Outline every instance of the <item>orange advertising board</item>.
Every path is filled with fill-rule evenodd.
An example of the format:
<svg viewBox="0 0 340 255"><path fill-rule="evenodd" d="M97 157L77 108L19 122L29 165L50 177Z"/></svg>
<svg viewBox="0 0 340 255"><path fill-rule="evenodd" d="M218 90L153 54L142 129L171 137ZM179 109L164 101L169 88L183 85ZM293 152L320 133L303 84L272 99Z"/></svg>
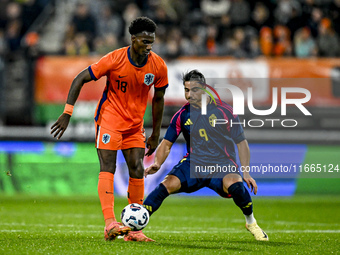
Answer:
<svg viewBox="0 0 340 255"><path fill-rule="evenodd" d="M68 92L72 82L78 73L100 59L100 57L75 57L53 56L43 57L37 61L35 79L35 101L39 103L65 103L67 98ZM78 100L83 101L96 101L100 99L105 85L105 79L101 79L97 81L91 81L84 86L79 96Z"/></svg>
<svg viewBox="0 0 340 255"><path fill-rule="evenodd" d="M187 70L192 69L198 69L208 76L230 79L230 74L235 80L235 72L239 74L236 78L240 81L243 79L253 78L258 79L267 79L266 84L254 88L254 92L257 93L257 105L270 105L272 101L272 88L277 87L279 92L282 87L300 87L308 89L312 95L308 105L312 105L322 107L327 107L340 106L340 96L335 93L334 86L340 86L340 59L301 59L289 58L269 59L247 60L238 60L227 58L184 58L168 64L169 78L169 87L167 91L165 100L166 104L181 104L185 101L184 96L181 78L181 74ZM82 70L100 59L100 56L90 57L78 57L51 56L40 58L37 62L35 80L35 99L38 104L64 104L67 98L68 91L75 76ZM86 84L79 95L79 101L98 101L102 94L106 80L103 78L96 82L92 81ZM338 84L335 84L331 77L334 72L338 72ZM289 95L289 98L298 98L302 95L296 94ZM247 78L247 74L253 76ZM280 93L278 97L280 102Z"/></svg>
<svg viewBox="0 0 340 255"><path fill-rule="evenodd" d="M269 74L271 79L271 87L300 87L308 89L311 94L311 98L307 105L313 105L321 107L332 106L340 106L340 95L334 95L334 86L340 86L340 84L333 84L335 77L333 77L333 83L332 78L334 72L340 72L340 69L334 69L336 68L340 68L340 59L298 59L290 58L284 59L273 59L267 60L270 70ZM298 98L300 95L290 95L290 98ZM338 82L340 82L340 73L338 73Z"/></svg>

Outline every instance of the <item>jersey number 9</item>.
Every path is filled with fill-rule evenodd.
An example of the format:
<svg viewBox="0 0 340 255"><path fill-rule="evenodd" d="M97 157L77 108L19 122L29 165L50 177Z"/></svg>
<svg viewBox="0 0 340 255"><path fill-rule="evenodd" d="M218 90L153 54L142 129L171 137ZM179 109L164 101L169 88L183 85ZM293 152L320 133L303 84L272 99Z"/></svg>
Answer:
<svg viewBox="0 0 340 255"><path fill-rule="evenodd" d="M204 137L206 141L208 141L208 137L205 129L199 129L199 133L201 137Z"/></svg>

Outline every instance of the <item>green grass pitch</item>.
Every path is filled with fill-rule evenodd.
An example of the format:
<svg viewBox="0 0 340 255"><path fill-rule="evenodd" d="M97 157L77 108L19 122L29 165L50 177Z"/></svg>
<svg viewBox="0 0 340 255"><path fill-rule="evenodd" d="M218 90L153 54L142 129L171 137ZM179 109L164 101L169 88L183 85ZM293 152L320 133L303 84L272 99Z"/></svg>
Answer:
<svg viewBox="0 0 340 255"><path fill-rule="evenodd" d="M254 212L260 226L266 231L270 238L270 242L257 242L244 226L244 218L240 210L234 204L232 200L215 197L200 198L177 196L172 196L166 199L161 207L152 217L144 233L157 241L153 243L140 243L124 242L121 238L111 242L105 242L103 238L103 220L98 197L52 197L7 196L1 195L0 200L0 254L177 254L311 254L335 254L340 253L340 196L325 196L302 195L289 198L254 198ZM116 198L116 217L127 203L126 198Z"/></svg>

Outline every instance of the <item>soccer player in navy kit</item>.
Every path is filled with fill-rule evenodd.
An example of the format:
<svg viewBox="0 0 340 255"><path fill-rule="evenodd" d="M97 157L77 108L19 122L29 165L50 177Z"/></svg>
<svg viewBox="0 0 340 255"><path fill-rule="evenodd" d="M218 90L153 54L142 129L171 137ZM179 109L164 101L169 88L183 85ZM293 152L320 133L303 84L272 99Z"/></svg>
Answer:
<svg viewBox="0 0 340 255"><path fill-rule="evenodd" d="M246 227L254 236L256 240L263 241L267 241L269 236L258 226L253 214L253 207L251 198L249 192L244 186L243 181L245 181L252 192L257 193L257 186L255 180L250 176L249 172L243 172L243 180L238 170L234 170L239 168L236 163L236 153L234 149L234 143L237 145L241 164L244 170L249 165L250 155L248 144L244 136L242 125L236 125L230 126L230 124L212 126L214 119L233 119L234 123L239 122L238 116L233 115L231 106L223 102L221 102L215 105L210 97L207 101L207 115L201 115L201 100L204 90L206 82L203 74L196 70L192 70L183 76L183 81L185 89L185 96L188 101L173 117L162 142L157 149L155 157L155 162L145 170L145 176L156 173L169 155L172 146L182 131L187 145L187 155L172 169L161 183L148 195L143 204L151 215L158 209L165 198L171 194L182 192L190 193L198 190L204 187L208 187L223 197L232 197L235 203L242 211L246 220ZM229 167L229 171L217 176L213 176L206 172L200 173L195 172L196 166L203 165L209 165L209 162L223 166Z"/></svg>

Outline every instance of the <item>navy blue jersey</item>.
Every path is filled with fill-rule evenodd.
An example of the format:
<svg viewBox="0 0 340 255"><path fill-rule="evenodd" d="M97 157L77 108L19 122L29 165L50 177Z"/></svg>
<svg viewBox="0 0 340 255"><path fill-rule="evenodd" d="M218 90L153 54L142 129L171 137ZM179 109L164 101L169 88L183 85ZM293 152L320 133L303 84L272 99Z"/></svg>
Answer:
<svg viewBox="0 0 340 255"><path fill-rule="evenodd" d="M191 104L187 103L177 112L175 114L172 118L170 124L164 137L164 139L165 139L173 143L174 143L180 134L182 132L187 145L187 151L189 154L190 148L190 126L192 123L190 119L190 105Z"/></svg>
<svg viewBox="0 0 340 255"><path fill-rule="evenodd" d="M211 99L210 102L207 106L207 115L201 115L201 109L197 109L191 106L191 114L190 118L193 123L191 126L191 161L206 165L210 163L213 164L231 164L237 166L236 161L235 144L237 144L245 139L242 125L237 115L233 115L233 110L231 106L224 102L215 105ZM216 118L220 123L224 121L226 124L217 124L214 126Z"/></svg>

